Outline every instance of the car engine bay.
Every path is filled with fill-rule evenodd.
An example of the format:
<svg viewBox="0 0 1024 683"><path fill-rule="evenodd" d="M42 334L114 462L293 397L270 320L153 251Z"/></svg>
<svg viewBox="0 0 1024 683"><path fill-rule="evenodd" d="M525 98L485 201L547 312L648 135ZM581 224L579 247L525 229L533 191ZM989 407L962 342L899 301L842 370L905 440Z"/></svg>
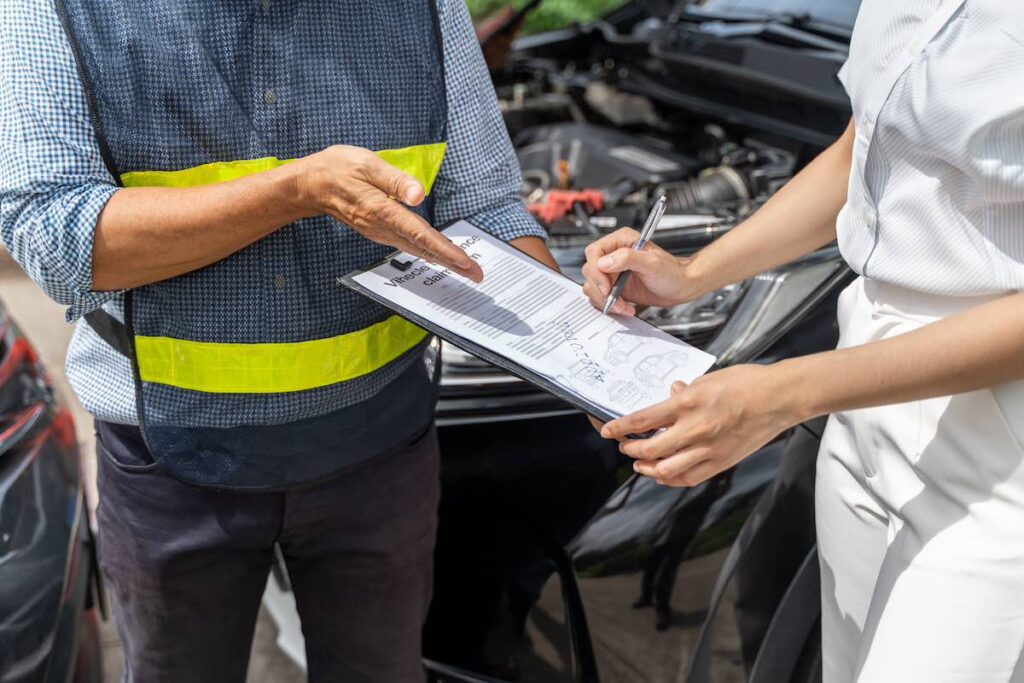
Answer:
<svg viewBox="0 0 1024 683"><path fill-rule="evenodd" d="M790 153L748 140L737 142L729 139L721 128L710 123L700 132L693 150L679 150L669 138L623 131L588 123L565 122L526 128L515 137L524 180L523 197L529 209L554 238L582 237L591 240L625 226L641 224L651 203L662 193L667 197L667 211L659 226L659 232L734 223L748 214L790 178L795 161Z"/></svg>

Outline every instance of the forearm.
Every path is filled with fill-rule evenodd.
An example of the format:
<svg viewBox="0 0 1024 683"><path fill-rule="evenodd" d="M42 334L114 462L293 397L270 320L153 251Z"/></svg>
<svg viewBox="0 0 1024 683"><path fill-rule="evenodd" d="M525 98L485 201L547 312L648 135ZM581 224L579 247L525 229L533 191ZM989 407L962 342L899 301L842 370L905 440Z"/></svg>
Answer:
<svg viewBox="0 0 1024 683"><path fill-rule="evenodd" d="M842 136L808 165L748 219L694 256L688 267L703 284L706 292L743 280L804 255L827 244L836 238L835 224L837 216L846 201L852 155L854 129L852 122Z"/></svg>
<svg viewBox="0 0 1024 683"><path fill-rule="evenodd" d="M509 242L510 245L515 247L540 262L555 270L559 270L559 268L546 244L544 240L538 237L527 236L514 239Z"/></svg>
<svg viewBox="0 0 1024 683"><path fill-rule="evenodd" d="M336 145L278 168L225 183L185 189L155 188L125 189L114 194L98 220L92 250L94 290L127 289L186 273L216 262L285 225L308 216L327 215L371 241L384 244L449 268L477 282L483 277L478 264L410 209L424 201L424 184L364 148Z"/></svg>
<svg viewBox="0 0 1024 683"><path fill-rule="evenodd" d="M694 486L742 460L786 429L822 414L964 393L1024 378L1024 294L1014 294L896 337L859 346L763 365L736 365L702 376L688 386L677 384L667 400L606 424L601 435L622 440L621 450L635 459L635 471L672 485ZM651 439L629 440L626 435L654 431Z"/></svg>
<svg viewBox="0 0 1024 683"><path fill-rule="evenodd" d="M795 423L828 413L968 392L1024 377L1024 294L1014 294L896 337L859 346L783 361L774 366L779 372L778 381Z"/></svg>
<svg viewBox="0 0 1024 683"><path fill-rule="evenodd" d="M93 248L93 288L98 291L127 289L162 280L198 269L222 259L304 215L296 200L296 173L290 164L278 169L219 184L190 188L128 188L119 190L112 197L98 218Z"/></svg>

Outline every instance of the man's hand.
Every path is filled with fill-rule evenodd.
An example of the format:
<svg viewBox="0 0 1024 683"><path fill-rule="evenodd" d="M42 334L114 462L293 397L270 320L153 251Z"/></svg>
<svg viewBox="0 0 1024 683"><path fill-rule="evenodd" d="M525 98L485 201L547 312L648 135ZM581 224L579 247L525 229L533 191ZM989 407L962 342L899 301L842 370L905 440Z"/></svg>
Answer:
<svg viewBox="0 0 1024 683"><path fill-rule="evenodd" d="M425 197L424 189L417 180L387 163L369 150L347 146L333 146L323 151L296 161L294 170L298 172L296 183L301 209L309 215L327 214L344 223L368 239L378 243L385 244L450 269L476 282L483 280L483 272L477 263L420 217L404 207L419 205Z"/></svg>
<svg viewBox="0 0 1024 683"><path fill-rule="evenodd" d="M778 366L739 365L704 375L688 386L678 382L673 385L671 397L663 402L606 424L601 431L603 437L621 440L620 451L635 459L634 470L641 474L654 478L660 483L675 486L694 486L739 462L786 429L800 422L802 418L778 399L782 391L779 383L785 381L785 372ZM648 439L627 440L626 435L646 432L660 430Z"/></svg>
<svg viewBox="0 0 1024 683"><path fill-rule="evenodd" d="M208 266L301 218L326 214L339 220L369 239L406 251L479 282L484 277L478 263L405 206L416 206L424 200L424 189L417 180L399 171L366 149L336 146L266 172L221 183L187 188L148 187L124 188L115 192L99 216L94 237L92 287L94 291L117 291L149 284Z"/></svg>
<svg viewBox="0 0 1024 683"><path fill-rule="evenodd" d="M686 259L678 258L649 242L641 252L632 249L640 234L631 228L623 228L592 243L585 250L586 262L582 269L585 280L583 290L595 307L602 308L617 275L630 269L633 273L620 298L611 309L613 313L632 315L636 312L634 305L672 306L691 299L702 293L699 284Z"/></svg>

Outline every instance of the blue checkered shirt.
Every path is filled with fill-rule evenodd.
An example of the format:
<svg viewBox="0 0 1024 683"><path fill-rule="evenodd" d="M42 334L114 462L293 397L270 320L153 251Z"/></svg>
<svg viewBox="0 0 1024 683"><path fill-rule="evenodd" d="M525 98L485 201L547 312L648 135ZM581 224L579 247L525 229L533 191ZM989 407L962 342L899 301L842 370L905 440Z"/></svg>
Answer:
<svg viewBox="0 0 1024 683"><path fill-rule="evenodd" d="M82 404L99 420L137 425L132 371L127 360L102 341L80 317L101 306L117 319L123 319L122 294L92 291L92 240L98 215L117 188L105 166L91 126L86 99L70 47L60 25L51 0L4 0L0 5L0 236L15 260L50 297L67 307L67 322L78 321L68 353L67 375ZM434 188L436 221L441 225L464 217L505 240L545 234L525 210L519 196L521 181L519 166L498 109L495 95L463 0L438 0L444 48L448 107L448 152Z"/></svg>

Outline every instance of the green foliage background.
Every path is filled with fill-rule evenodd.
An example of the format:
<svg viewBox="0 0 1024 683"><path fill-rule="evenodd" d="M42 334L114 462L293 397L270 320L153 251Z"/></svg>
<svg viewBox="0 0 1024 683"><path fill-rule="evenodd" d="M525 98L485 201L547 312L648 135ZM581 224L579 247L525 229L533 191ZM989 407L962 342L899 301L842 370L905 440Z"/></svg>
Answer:
<svg viewBox="0 0 1024 683"><path fill-rule="evenodd" d="M624 0L543 0L540 5L527 16L523 28L526 34L562 28L575 22L587 22L596 19L622 4ZM510 3L518 8L525 4L526 0L490 0L465 0L475 20L486 17Z"/></svg>

